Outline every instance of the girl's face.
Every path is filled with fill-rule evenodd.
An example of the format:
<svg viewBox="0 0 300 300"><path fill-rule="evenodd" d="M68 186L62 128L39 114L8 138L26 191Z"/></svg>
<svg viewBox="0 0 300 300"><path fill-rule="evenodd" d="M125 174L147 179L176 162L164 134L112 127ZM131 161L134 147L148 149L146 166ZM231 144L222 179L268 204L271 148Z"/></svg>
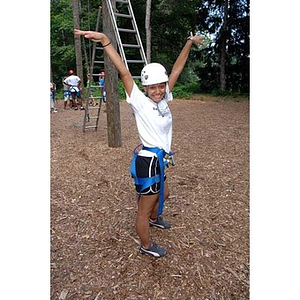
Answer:
<svg viewBox="0 0 300 300"><path fill-rule="evenodd" d="M157 103L162 100L166 92L166 83L164 82L165 83L161 83L147 86L143 86L144 90L147 94L150 99Z"/></svg>

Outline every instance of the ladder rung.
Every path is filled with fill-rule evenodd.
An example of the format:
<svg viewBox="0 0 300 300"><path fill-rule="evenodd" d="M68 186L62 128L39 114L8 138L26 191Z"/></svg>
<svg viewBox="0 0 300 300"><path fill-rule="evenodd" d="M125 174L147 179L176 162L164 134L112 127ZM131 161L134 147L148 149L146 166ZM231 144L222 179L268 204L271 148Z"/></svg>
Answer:
<svg viewBox="0 0 300 300"><path fill-rule="evenodd" d="M97 126L95 125L91 125L89 126L85 126L85 130L87 128L97 128Z"/></svg>
<svg viewBox="0 0 300 300"><path fill-rule="evenodd" d="M121 32L136 33L137 33L137 31L133 29L119 28L118 27L118 31Z"/></svg>
<svg viewBox="0 0 300 300"><path fill-rule="evenodd" d="M93 96L94 97L90 99L102 99L102 96L95 96L97 97Z"/></svg>
<svg viewBox="0 0 300 300"><path fill-rule="evenodd" d="M123 3L128 3L128 1L126 0L116 0L116 2Z"/></svg>
<svg viewBox="0 0 300 300"><path fill-rule="evenodd" d="M104 64L104 61L96 61L95 59L94 63ZM99 75L99 74L98 73L98 75Z"/></svg>
<svg viewBox="0 0 300 300"><path fill-rule="evenodd" d="M89 105L88 110L92 110L99 109L99 106L90 106Z"/></svg>
<svg viewBox="0 0 300 300"><path fill-rule="evenodd" d="M119 17L128 18L132 19L132 16L130 15L118 13L114 13L115 16Z"/></svg>
<svg viewBox="0 0 300 300"><path fill-rule="evenodd" d="M91 117L87 118L89 119L99 119L99 117L97 116L93 116Z"/></svg>
<svg viewBox="0 0 300 300"><path fill-rule="evenodd" d="M132 76L132 78L137 79L141 79L141 76L135 75L137 76Z"/></svg>
<svg viewBox="0 0 300 300"><path fill-rule="evenodd" d="M132 48L141 48L140 45L128 44L123 44L122 43L123 47Z"/></svg>
<svg viewBox="0 0 300 300"><path fill-rule="evenodd" d="M127 63L145 63L145 61L143 60L127 60Z"/></svg>

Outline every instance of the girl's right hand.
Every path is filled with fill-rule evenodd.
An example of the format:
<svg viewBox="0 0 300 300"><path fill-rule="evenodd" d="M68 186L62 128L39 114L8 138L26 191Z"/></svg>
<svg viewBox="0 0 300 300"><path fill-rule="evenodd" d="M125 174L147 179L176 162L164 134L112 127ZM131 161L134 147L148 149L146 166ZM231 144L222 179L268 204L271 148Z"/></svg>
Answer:
<svg viewBox="0 0 300 300"><path fill-rule="evenodd" d="M85 31L77 29L74 29L74 34L77 35L82 35L86 38L90 39L95 42L108 43L109 41L109 40L105 34L100 32L90 31Z"/></svg>

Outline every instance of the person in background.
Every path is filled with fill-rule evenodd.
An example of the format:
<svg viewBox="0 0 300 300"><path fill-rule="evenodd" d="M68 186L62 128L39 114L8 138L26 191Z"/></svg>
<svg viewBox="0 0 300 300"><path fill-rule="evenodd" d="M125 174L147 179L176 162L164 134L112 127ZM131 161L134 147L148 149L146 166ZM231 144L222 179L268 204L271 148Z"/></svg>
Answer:
<svg viewBox="0 0 300 300"><path fill-rule="evenodd" d="M50 112L52 113L56 113L58 112L55 106L55 97L56 85L54 83L50 82Z"/></svg>
<svg viewBox="0 0 300 300"><path fill-rule="evenodd" d="M99 75L99 86L102 97L103 102L106 103L106 94L105 79L105 73L103 70Z"/></svg>
<svg viewBox="0 0 300 300"><path fill-rule="evenodd" d="M63 81L69 88L69 92L71 93L72 105L72 106L75 105L75 110L78 110L78 105L79 105L81 110L84 110L84 108L82 104L81 94L80 93L81 79L76 75L75 75L73 70L69 70L69 76Z"/></svg>
<svg viewBox="0 0 300 300"><path fill-rule="evenodd" d="M64 81L67 77L68 76L64 76L62 80L63 87L64 105L64 109L68 108L67 107L68 102L69 100L69 105L70 109L72 106L72 102L71 104L70 97L69 86L64 83Z"/></svg>

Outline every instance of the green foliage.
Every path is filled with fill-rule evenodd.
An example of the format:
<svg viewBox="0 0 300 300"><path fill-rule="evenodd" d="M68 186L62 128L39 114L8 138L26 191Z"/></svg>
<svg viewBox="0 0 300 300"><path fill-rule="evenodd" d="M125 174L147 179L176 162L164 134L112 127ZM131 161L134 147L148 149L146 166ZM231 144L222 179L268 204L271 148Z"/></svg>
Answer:
<svg viewBox="0 0 300 300"><path fill-rule="evenodd" d="M121 100L125 100L126 98L126 94L124 86L121 80L119 80L118 83L119 99ZM142 90L142 86L140 80L136 79L134 80L138 87Z"/></svg>
<svg viewBox="0 0 300 300"><path fill-rule="evenodd" d="M249 98L249 94L248 93L244 93L233 91L228 90L224 91L222 91L219 89L217 90L213 90L211 94L214 96L221 96L225 99L234 100L232 101L238 102L245 98Z"/></svg>
<svg viewBox="0 0 300 300"><path fill-rule="evenodd" d="M192 92L188 90L194 83L201 92L219 91L220 85L220 46L221 28L223 23L224 5L225 1L216 0L208 1L188 0L184 1L168 0L152 0L151 18L152 38L152 62L158 62L164 65L169 73L191 30L194 34L198 29L201 33L205 32L214 37L213 42L206 48L200 51L194 48L190 53L189 59L182 73L174 90L174 94L186 97ZM226 54L226 75L227 93L249 93L249 0L231 0L228 15L228 26L225 30L227 47ZM61 79L67 74L68 68L76 69L73 28L72 0L51 0L51 68L54 80L58 88L61 88ZM81 0L81 7L80 16L82 29L94 30L95 28L99 5L99 0ZM131 0L142 41L146 41L145 32L145 9L146 1ZM120 98L125 98L124 88L119 86ZM87 54L89 52L91 45L87 40L86 45Z"/></svg>
<svg viewBox="0 0 300 300"><path fill-rule="evenodd" d="M182 85L184 84L178 84L173 88L172 93L174 98L189 99L191 98L192 94L199 92L199 85L196 83L189 83L189 84Z"/></svg>
<svg viewBox="0 0 300 300"><path fill-rule="evenodd" d="M57 90L56 89L55 95L55 99L63 99L64 98L63 94L63 90L61 89Z"/></svg>
<svg viewBox="0 0 300 300"><path fill-rule="evenodd" d="M51 47L50 51L51 57L51 69L53 76L53 80L56 84L59 90L62 86L62 78L69 73L67 73L70 68L75 69L76 62L75 61L74 36L73 33L73 23L72 0L52 0L51 3L50 19L51 25Z"/></svg>
<svg viewBox="0 0 300 300"><path fill-rule="evenodd" d="M126 95L124 86L122 82L122 81L119 80L118 82L119 98L119 99L123 100L126 99Z"/></svg>

